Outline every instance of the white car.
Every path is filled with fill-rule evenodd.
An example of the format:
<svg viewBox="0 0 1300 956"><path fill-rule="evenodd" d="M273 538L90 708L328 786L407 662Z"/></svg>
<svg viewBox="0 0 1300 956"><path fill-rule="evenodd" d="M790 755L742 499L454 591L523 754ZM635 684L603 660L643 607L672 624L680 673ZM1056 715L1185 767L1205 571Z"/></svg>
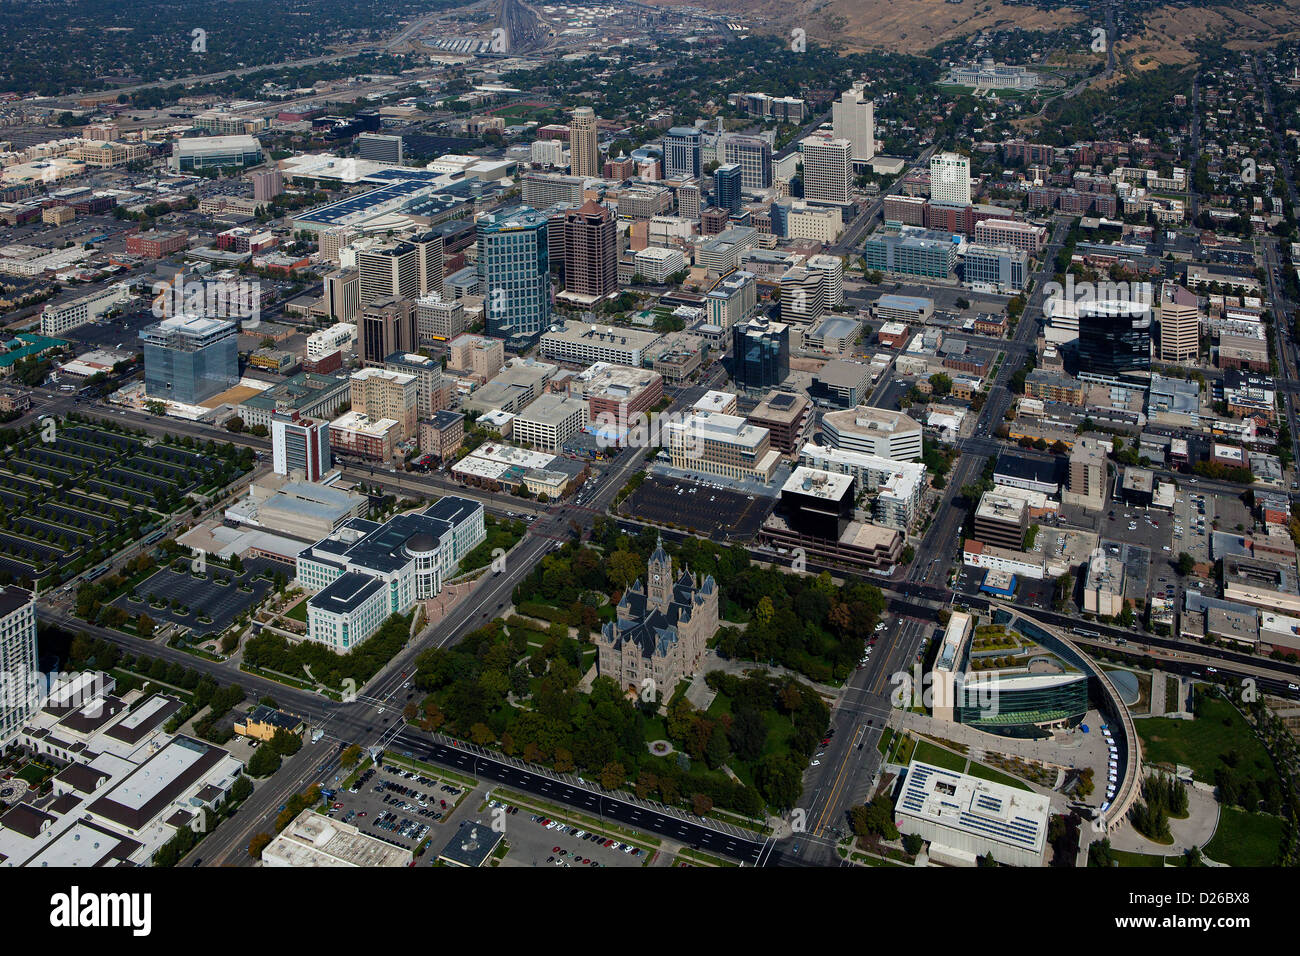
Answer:
<svg viewBox="0 0 1300 956"><path fill-rule="evenodd" d="M816 767L821 765L821 761L815 759L811 762L810 766Z"/></svg>

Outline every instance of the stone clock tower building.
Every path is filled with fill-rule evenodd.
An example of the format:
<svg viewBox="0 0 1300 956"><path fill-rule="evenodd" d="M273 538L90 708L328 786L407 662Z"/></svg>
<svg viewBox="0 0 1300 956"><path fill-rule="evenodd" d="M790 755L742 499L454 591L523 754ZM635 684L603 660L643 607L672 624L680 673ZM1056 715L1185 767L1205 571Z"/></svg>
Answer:
<svg viewBox="0 0 1300 956"><path fill-rule="evenodd" d="M617 621L605 624L597 638L599 674L615 679L624 689L639 695L649 690L667 700L680 680L692 677L702 666L708 639L717 631L719 616L719 593L711 575L700 580L686 569L674 580L671 559L660 542L648 562L646 582L636 581L625 592L617 608Z"/></svg>

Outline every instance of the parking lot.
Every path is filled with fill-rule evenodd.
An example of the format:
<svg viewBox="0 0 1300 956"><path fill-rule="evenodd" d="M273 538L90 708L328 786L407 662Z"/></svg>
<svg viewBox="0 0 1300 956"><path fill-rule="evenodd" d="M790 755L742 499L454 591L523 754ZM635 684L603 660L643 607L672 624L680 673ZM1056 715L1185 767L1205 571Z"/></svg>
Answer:
<svg viewBox="0 0 1300 956"><path fill-rule="evenodd" d="M178 571L170 567L160 570L137 586L134 601L131 595L123 595L112 603L134 617L144 612L157 623L169 622L192 629L195 634L218 633L226 629L241 614L261 601L272 588L272 580L257 576L263 571L285 571L284 567L268 559L249 558L244 561L244 571L238 575L223 567L209 564L206 578L197 577L190 570ZM190 609L185 614L171 605L173 601ZM211 623L199 622L200 617L211 618ZM250 591L241 590L241 586L249 586ZM154 596L162 606L155 606Z"/></svg>
<svg viewBox="0 0 1300 956"><path fill-rule="evenodd" d="M420 863L430 863L446 837L440 826L470 793L465 786L391 764L379 768L371 767L361 775L352 789L338 789L331 800L330 813L344 822L355 826L366 834L412 851L428 838L435 853L424 853Z"/></svg>
<svg viewBox="0 0 1300 956"><path fill-rule="evenodd" d="M494 819L501 820L510 849L506 858L506 864L526 866L547 866L591 868L617 866L640 866L648 862L648 854L645 848L617 838L583 829L580 823L552 817L503 800L491 799L484 814L484 822Z"/></svg>
<svg viewBox="0 0 1300 956"><path fill-rule="evenodd" d="M772 498L747 495L721 487L721 481L699 482L651 474L619 508L621 514L656 524L671 525L715 538L748 539L755 534L774 503Z"/></svg>
<svg viewBox="0 0 1300 956"><path fill-rule="evenodd" d="M1101 545L1109 550L1124 544L1150 552L1152 565L1163 571L1176 560L1177 552L1171 545L1173 522L1172 517L1168 512L1127 505L1119 501L1112 501L1101 522Z"/></svg>

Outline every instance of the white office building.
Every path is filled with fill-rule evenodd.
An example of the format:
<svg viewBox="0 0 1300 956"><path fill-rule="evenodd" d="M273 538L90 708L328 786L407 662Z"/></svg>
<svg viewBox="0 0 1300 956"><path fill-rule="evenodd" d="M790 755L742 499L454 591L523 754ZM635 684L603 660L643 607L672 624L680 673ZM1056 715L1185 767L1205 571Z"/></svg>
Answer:
<svg viewBox="0 0 1300 956"><path fill-rule="evenodd" d="M1046 796L914 760L909 766L894 812L898 827L904 834L916 834L931 843L930 858L954 865L976 866L978 856L989 856L1006 866L1041 867L1045 853L1050 802Z"/></svg>
<svg viewBox="0 0 1300 956"><path fill-rule="evenodd" d="M456 496L446 496L424 511L398 515L383 523L355 518L304 551L297 558L297 584L315 593L308 600L308 639L321 643L338 653L346 653L373 635L391 615L407 613L416 603L436 596L462 559L486 538L482 504Z"/></svg>
<svg viewBox="0 0 1300 956"><path fill-rule="evenodd" d="M864 84L855 83L852 89L844 93L839 100L832 104L833 133L835 138L851 142L853 162L866 163L875 157L874 106L872 99L864 93Z"/></svg>
<svg viewBox="0 0 1300 956"><path fill-rule="evenodd" d="M306 349L308 360L317 361L337 351L353 351L357 336L357 328L354 324L339 322L327 328L318 330L309 335L306 342Z"/></svg>
<svg viewBox="0 0 1300 956"><path fill-rule="evenodd" d="M57 337L72 329L97 320L106 313L129 302L132 297L126 283L116 283L104 289L56 304L46 304L41 315L40 334L49 337Z"/></svg>
<svg viewBox="0 0 1300 956"><path fill-rule="evenodd" d="M819 137L810 137L802 141L804 198L808 201L847 205L852 202L853 168L852 143L846 139L827 139Z"/></svg>
<svg viewBox="0 0 1300 956"><path fill-rule="evenodd" d="M843 449L900 461L918 461L922 454L922 426L904 413L865 406L858 406L847 410L828 412L822 416L822 430L831 447Z"/></svg>
<svg viewBox="0 0 1300 956"><path fill-rule="evenodd" d="M931 187L931 201L965 206L971 204L970 160L967 156L950 152L941 152L932 156L930 163Z"/></svg>
<svg viewBox="0 0 1300 956"><path fill-rule="evenodd" d="M5 586L0 592L0 688L3 692L0 702L0 745L8 745L39 702L33 699L31 690L38 675L35 610L35 603L33 593L15 586Z"/></svg>

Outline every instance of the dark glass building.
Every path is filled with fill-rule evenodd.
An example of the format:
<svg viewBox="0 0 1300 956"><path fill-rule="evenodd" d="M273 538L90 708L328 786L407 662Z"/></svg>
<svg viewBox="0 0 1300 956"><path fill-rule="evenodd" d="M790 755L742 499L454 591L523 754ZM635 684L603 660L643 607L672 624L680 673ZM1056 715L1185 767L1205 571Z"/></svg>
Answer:
<svg viewBox="0 0 1300 956"><path fill-rule="evenodd" d="M738 164L731 163L718 167L714 175L714 205L727 211L734 216L740 212L742 199L742 169Z"/></svg>
<svg viewBox="0 0 1300 956"><path fill-rule="evenodd" d="M1149 369L1151 362L1151 336L1152 318L1149 304L1125 300L1084 301L1077 306L1079 324L1078 357L1080 373L1115 376L1127 372Z"/></svg>
<svg viewBox="0 0 1300 956"><path fill-rule="evenodd" d="M788 377L790 369L789 333L787 325L757 317L747 322L733 327L733 379L737 387L747 390L766 390L779 385Z"/></svg>

